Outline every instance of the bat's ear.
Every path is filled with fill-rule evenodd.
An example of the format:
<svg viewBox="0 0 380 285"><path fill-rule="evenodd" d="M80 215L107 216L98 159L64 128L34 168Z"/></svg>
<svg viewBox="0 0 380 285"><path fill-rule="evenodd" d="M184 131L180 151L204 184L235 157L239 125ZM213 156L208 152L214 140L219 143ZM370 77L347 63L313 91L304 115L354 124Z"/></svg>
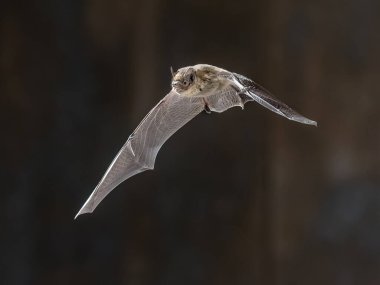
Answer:
<svg viewBox="0 0 380 285"><path fill-rule="evenodd" d="M173 79L176 73L177 72L174 72L173 68L171 65L170 69L172 77L172 79Z"/></svg>

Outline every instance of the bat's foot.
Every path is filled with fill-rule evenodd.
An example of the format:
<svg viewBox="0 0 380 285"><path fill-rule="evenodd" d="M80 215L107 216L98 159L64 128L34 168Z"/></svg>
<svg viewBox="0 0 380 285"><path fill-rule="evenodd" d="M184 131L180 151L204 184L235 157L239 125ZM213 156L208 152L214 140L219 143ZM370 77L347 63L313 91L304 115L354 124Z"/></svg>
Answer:
<svg viewBox="0 0 380 285"><path fill-rule="evenodd" d="M241 91L237 93L240 98L242 105L244 106L245 103L250 101L254 101L254 100L249 94L247 91L247 89L246 88Z"/></svg>
<svg viewBox="0 0 380 285"><path fill-rule="evenodd" d="M204 110L207 114L211 114L211 111L205 99L203 97L204 105Z"/></svg>

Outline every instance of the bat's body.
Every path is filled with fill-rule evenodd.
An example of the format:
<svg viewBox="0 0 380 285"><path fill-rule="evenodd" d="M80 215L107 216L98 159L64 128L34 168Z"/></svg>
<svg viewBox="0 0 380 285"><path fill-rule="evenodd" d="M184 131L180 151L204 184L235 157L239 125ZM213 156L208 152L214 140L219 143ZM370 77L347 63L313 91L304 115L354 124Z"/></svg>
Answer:
<svg viewBox="0 0 380 285"><path fill-rule="evenodd" d="M243 108L245 103L249 101L255 101L267 108L291 120L310 125L316 125L317 123L302 116L280 101L259 85L245 77L211 65L200 64L190 67L181 68L173 74L172 89L146 116L128 139L111 164L102 179L76 216L85 213L91 213L104 198L109 193L123 181L136 174L154 168L154 163L158 152L161 147L175 132L201 112L222 112L237 105Z"/></svg>

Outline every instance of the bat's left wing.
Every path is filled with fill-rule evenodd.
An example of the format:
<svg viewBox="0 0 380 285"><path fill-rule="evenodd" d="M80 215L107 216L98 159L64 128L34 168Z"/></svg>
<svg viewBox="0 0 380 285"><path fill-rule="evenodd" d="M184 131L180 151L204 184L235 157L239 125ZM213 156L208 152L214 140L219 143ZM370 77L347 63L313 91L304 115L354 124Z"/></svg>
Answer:
<svg viewBox="0 0 380 285"><path fill-rule="evenodd" d="M172 91L162 99L146 116L128 139L113 161L97 186L76 216L85 213L91 213L104 198L117 186L123 181L136 174L153 168L157 154L163 144L178 130L197 115L204 110L204 103L202 98L198 98L182 96Z"/></svg>
<svg viewBox="0 0 380 285"><path fill-rule="evenodd" d="M226 79L230 82L229 89L234 88L241 99L243 104L249 101L255 101L261 105L274 112L280 115L285 117L290 120L296 121L300 123L312 125L317 126L317 122L316 122L305 117L295 111L287 105L271 94L271 93L261 86L253 81L241 75L234 73L225 71L227 72L221 72L219 76Z"/></svg>

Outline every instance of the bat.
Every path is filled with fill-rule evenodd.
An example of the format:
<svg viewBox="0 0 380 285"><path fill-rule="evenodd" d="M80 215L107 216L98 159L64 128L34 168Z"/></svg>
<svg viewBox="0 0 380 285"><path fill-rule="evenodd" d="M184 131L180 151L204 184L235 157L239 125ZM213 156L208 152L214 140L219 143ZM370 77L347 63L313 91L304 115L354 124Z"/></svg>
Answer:
<svg viewBox="0 0 380 285"><path fill-rule="evenodd" d="M250 101L255 101L270 110L288 119L304 124L318 126L316 122L301 115L272 95L262 87L253 81L241 75L208 64L200 64L182 68L175 72L171 68L172 74L171 91L149 112L130 136L117 155L94 190L75 217L85 213L92 213L102 200L116 187L122 182L134 175L147 170L153 170L157 153L165 142L177 131L193 118L203 111L208 113L215 112L221 113L232 107L238 106L244 109L244 104Z"/></svg>

